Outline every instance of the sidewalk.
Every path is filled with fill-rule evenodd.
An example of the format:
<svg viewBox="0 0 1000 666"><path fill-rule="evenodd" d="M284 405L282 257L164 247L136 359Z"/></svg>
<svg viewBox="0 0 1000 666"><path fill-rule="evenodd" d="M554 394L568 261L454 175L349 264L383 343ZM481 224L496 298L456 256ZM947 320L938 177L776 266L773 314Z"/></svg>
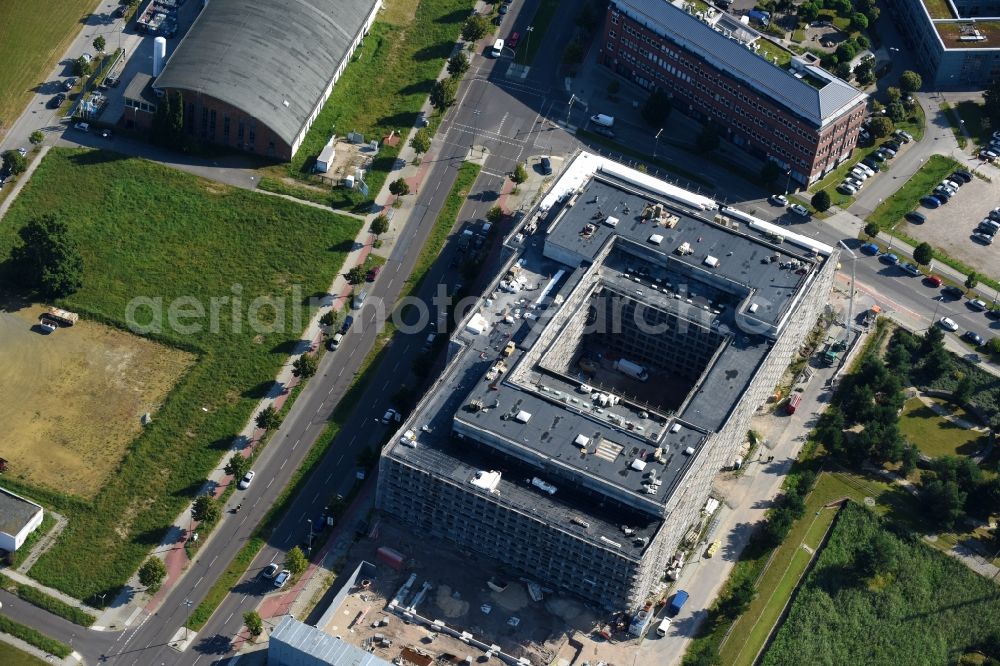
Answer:
<svg viewBox="0 0 1000 666"><path fill-rule="evenodd" d="M41 145L37 154L29 153L29 163L25 172L18 176L11 190L0 205L0 220L4 217L18 195L30 178L49 150L50 146L46 145Z"/></svg>

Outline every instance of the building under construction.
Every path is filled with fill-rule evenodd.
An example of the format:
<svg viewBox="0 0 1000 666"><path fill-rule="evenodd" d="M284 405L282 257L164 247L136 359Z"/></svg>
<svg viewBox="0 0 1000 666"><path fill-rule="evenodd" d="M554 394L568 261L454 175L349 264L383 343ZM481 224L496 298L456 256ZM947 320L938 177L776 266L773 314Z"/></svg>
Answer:
<svg viewBox="0 0 1000 666"><path fill-rule="evenodd" d="M692 526L700 525L714 475L732 464L746 436L752 414L766 401L826 303L837 262L835 249L595 155L584 153L575 158L522 228L508 239L509 260L451 339L446 369L382 451L376 506L421 534L490 557L554 590L574 593L612 610L641 607Z"/></svg>

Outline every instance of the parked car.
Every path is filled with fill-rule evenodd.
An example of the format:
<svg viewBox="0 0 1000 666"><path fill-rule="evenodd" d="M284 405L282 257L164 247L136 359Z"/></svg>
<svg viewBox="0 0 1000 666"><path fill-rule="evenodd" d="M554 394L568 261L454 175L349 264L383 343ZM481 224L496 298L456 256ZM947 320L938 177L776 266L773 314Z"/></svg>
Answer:
<svg viewBox="0 0 1000 666"><path fill-rule="evenodd" d="M261 572L262 577L269 579L273 579L277 575L279 568L277 564L272 562L265 567Z"/></svg>
<svg viewBox="0 0 1000 666"><path fill-rule="evenodd" d="M978 155L980 159L991 162L998 158L998 153L994 151L987 149L982 149Z"/></svg>
<svg viewBox="0 0 1000 666"><path fill-rule="evenodd" d="M899 263L899 259L897 255L892 253L887 253L880 256L880 261L887 264L892 265L896 265Z"/></svg>
<svg viewBox="0 0 1000 666"><path fill-rule="evenodd" d="M866 173L869 177L875 175L875 170L862 162L858 162L854 168L859 169Z"/></svg>
<svg viewBox="0 0 1000 666"><path fill-rule="evenodd" d="M788 200L786 196L779 194L773 194L767 199L771 204L782 207L786 207L788 204Z"/></svg>
<svg viewBox="0 0 1000 666"><path fill-rule="evenodd" d="M284 569L274 578L274 586L277 588L282 588L291 576L290 570Z"/></svg>
<svg viewBox="0 0 1000 666"><path fill-rule="evenodd" d="M979 299L970 299L967 303L967 307L968 307L976 311L985 311L987 308L987 304L983 300Z"/></svg>
<svg viewBox="0 0 1000 666"><path fill-rule="evenodd" d="M952 197L954 193L947 190L947 189L939 187L935 189L931 196L938 198L944 198L946 203Z"/></svg>
<svg viewBox="0 0 1000 666"><path fill-rule="evenodd" d="M380 271L381 266L374 266L367 272L366 276L366 280L370 282L374 281L377 277Z"/></svg>
<svg viewBox="0 0 1000 666"><path fill-rule="evenodd" d="M513 32L509 37L506 43L507 46L512 49L516 48L519 41L519 36L520 38L519 32Z"/></svg>
<svg viewBox="0 0 1000 666"><path fill-rule="evenodd" d="M869 155L869 158L879 163L883 162L887 160L887 155L881 150L877 150Z"/></svg>
<svg viewBox="0 0 1000 666"><path fill-rule="evenodd" d="M388 424L393 421L397 422L401 422L401 414L393 408L389 408L382 417L381 422L384 424Z"/></svg>
<svg viewBox="0 0 1000 666"><path fill-rule="evenodd" d="M897 150L887 145L883 144L879 151L886 155L890 158L895 157Z"/></svg>
<svg viewBox="0 0 1000 666"><path fill-rule="evenodd" d="M920 199L920 203L924 206L931 209L937 209L940 205L940 201L931 195L927 195Z"/></svg>
<svg viewBox="0 0 1000 666"><path fill-rule="evenodd" d="M856 189L860 189L863 185L863 180L858 178L853 175L849 175L845 177L844 182L856 188Z"/></svg>
<svg viewBox="0 0 1000 666"><path fill-rule="evenodd" d="M250 470L243 477L238 484L238 489L244 490L247 489L252 482L255 476L255 471Z"/></svg>
<svg viewBox="0 0 1000 666"><path fill-rule="evenodd" d="M994 236L989 234L977 231L972 234L973 239L986 245L992 245L994 241Z"/></svg>
<svg viewBox="0 0 1000 666"><path fill-rule="evenodd" d="M853 185L846 181L837 186L837 191L844 195L851 196L857 193L857 188Z"/></svg>
<svg viewBox="0 0 1000 666"><path fill-rule="evenodd" d="M879 252L879 248L877 244L871 243L867 243L862 245L860 249L863 253L871 255L877 255Z"/></svg>
<svg viewBox="0 0 1000 666"><path fill-rule="evenodd" d="M350 328L353 323L354 319L352 315L346 316L341 328L341 333L346 334Z"/></svg>
<svg viewBox="0 0 1000 666"><path fill-rule="evenodd" d="M616 136L614 132L609 128L601 125L594 125L592 128L593 131L598 134L612 139Z"/></svg>
<svg viewBox="0 0 1000 666"><path fill-rule="evenodd" d="M918 211L910 211L905 215L905 219L913 223L924 223L926 220L926 216Z"/></svg>
<svg viewBox="0 0 1000 666"><path fill-rule="evenodd" d="M962 170L958 170L949 175L949 180L957 181L960 180L965 183L969 183L972 179L972 175L970 172Z"/></svg>
<svg viewBox="0 0 1000 666"><path fill-rule="evenodd" d="M948 197L939 193L934 193L930 195L930 196L938 201L939 204L943 205L948 203L949 199Z"/></svg>
<svg viewBox="0 0 1000 666"><path fill-rule="evenodd" d="M876 173L880 171L881 167L878 161L871 157L868 157L863 160L860 163L876 172Z"/></svg>
<svg viewBox="0 0 1000 666"><path fill-rule="evenodd" d="M77 82L77 77L70 77L63 82L63 87L67 92L72 90L75 86Z"/></svg>
<svg viewBox="0 0 1000 666"><path fill-rule="evenodd" d="M884 150L890 151L894 154L900 150L900 143L896 141L890 140L886 140L881 146Z"/></svg>
<svg viewBox="0 0 1000 666"><path fill-rule="evenodd" d="M985 341L984 341L983 337L973 331L969 330L962 334L961 338L977 347L979 347L983 345Z"/></svg>
<svg viewBox="0 0 1000 666"><path fill-rule="evenodd" d="M66 96L63 92L58 93L49 100L48 105L49 108L58 108L66 100Z"/></svg>
<svg viewBox="0 0 1000 666"><path fill-rule="evenodd" d="M851 169L850 174L855 177L862 181L866 181L869 176L868 172L856 166Z"/></svg>
<svg viewBox="0 0 1000 666"><path fill-rule="evenodd" d="M946 330L953 332L957 331L959 327L955 321L947 317L942 317L938 322L940 326Z"/></svg>
<svg viewBox="0 0 1000 666"><path fill-rule="evenodd" d="M913 136L909 133L903 130L896 130L894 134L905 143L908 143L913 140Z"/></svg>
<svg viewBox="0 0 1000 666"><path fill-rule="evenodd" d="M789 207L790 211L798 215L805 217L809 217L809 211L803 206L799 204L794 204Z"/></svg>
<svg viewBox="0 0 1000 666"><path fill-rule="evenodd" d="M960 298L964 295L964 291L959 287L952 285L948 285L942 289L942 294L954 298Z"/></svg>
<svg viewBox="0 0 1000 666"><path fill-rule="evenodd" d="M540 165L541 171L543 175L551 175L553 172L550 158L547 156L543 156L540 160Z"/></svg>
<svg viewBox="0 0 1000 666"><path fill-rule="evenodd" d="M902 270L907 273L913 276L918 276L922 274L918 266L913 263L909 262L901 266Z"/></svg>
<svg viewBox="0 0 1000 666"><path fill-rule="evenodd" d="M964 184L964 181L955 181L947 179L941 182L940 185L956 190L960 189L961 185Z"/></svg>
<svg viewBox="0 0 1000 666"><path fill-rule="evenodd" d="M928 275L924 278L924 282L930 286L937 288L942 285L942 280L939 276L933 275Z"/></svg>

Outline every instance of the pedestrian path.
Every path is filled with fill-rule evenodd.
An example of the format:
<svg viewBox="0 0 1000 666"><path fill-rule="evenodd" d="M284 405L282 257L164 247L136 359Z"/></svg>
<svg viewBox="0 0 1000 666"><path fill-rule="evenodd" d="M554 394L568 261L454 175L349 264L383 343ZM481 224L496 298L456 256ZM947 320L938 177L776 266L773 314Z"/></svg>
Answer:
<svg viewBox="0 0 1000 666"><path fill-rule="evenodd" d="M36 155L30 159L28 166L24 173L18 176L12 187L12 191L8 193L6 197L0 205L0 219L2 219L18 195L30 178L49 150L50 146L46 145L42 145Z"/></svg>

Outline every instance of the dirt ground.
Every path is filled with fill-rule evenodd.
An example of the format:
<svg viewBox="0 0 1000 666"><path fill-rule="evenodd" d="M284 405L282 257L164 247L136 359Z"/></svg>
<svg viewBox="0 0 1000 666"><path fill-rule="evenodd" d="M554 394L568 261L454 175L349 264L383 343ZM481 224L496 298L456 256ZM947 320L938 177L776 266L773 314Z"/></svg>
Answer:
<svg viewBox="0 0 1000 666"><path fill-rule="evenodd" d="M82 320L75 325L45 335L36 324L44 306L32 305L13 312L0 311L0 418L7 432L0 442L0 456L8 461L8 474L28 482L85 498L93 497L120 462L128 446L141 429L141 416L148 411L153 415L179 377L192 365L196 357L109 327Z"/></svg>
<svg viewBox="0 0 1000 666"><path fill-rule="evenodd" d="M970 238L982 219L995 207L1000 204L1000 179L994 179L991 184L979 178L973 178L972 182L962 186L957 194L945 205L933 210L920 206L916 209L926 216L926 222L919 224L903 221L898 228L913 238L930 243L933 247L942 249L950 256L972 267L979 272L1000 279L1000 242L988 246Z"/></svg>
<svg viewBox="0 0 1000 666"><path fill-rule="evenodd" d="M406 646L421 650L434 658L455 663L471 655L474 664L502 664L495 656L489 659L481 651L442 632L432 632L417 623L407 623L385 607L412 574L416 574L416 579L403 605L410 604L414 595L426 583L432 585L415 612L431 620L440 620L450 628L469 632L475 639L500 646L505 653L526 658L535 666L554 664L580 664L595 657L617 666L631 663L636 641L610 643L590 640L589 633L608 615L574 597L546 592L541 602L532 600L523 581L483 558L454 551L452 547L421 539L391 521L380 519L374 527L375 540L361 539L352 549L345 569L351 569L360 558L376 563L375 550L380 546L391 546L407 556L406 568L398 572L377 562L378 573L370 589L353 592L323 630L372 651L381 658L391 661L398 658ZM501 593L486 585L492 576L508 583ZM377 633L392 641L390 647L372 640ZM371 626L384 618L386 625Z"/></svg>

